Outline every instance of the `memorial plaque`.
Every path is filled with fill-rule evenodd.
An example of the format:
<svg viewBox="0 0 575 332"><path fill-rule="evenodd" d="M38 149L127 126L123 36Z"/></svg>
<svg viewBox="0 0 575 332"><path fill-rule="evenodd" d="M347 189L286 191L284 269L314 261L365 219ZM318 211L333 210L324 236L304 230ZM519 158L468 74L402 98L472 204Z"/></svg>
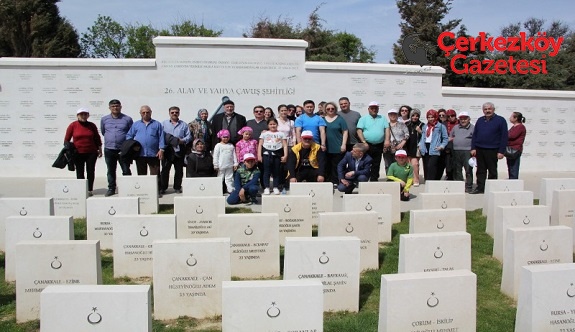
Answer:
<svg viewBox="0 0 575 332"><path fill-rule="evenodd" d="M575 216L575 190L569 190L553 190L551 214L551 225L562 225L574 228Z"/></svg>
<svg viewBox="0 0 575 332"><path fill-rule="evenodd" d="M40 319L40 294L48 285L96 285L102 283L100 250L98 241L88 240L78 240L74 241L20 241L16 246L16 319L18 323Z"/></svg>
<svg viewBox="0 0 575 332"><path fill-rule="evenodd" d="M29 216L49 216L54 215L53 204L53 198L0 198L0 251L5 251L5 245L6 241L5 232L5 221L8 216L18 216L22 217Z"/></svg>
<svg viewBox="0 0 575 332"><path fill-rule="evenodd" d="M217 230L215 226L218 214L225 214L225 197L221 195L217 196L195 197L174 197L174 212L176 216L177 224L177 238L212 238L217 236Z"/></svg>
<svg viewBox="0 0 575 332"><path fill-rule="evenodd" d="M323 283L324 306L323 311L344 311L357 312L359 308L360 247L360 239L355 237L334 237L306 238L288 237L286 241L284 257L284 280L319 280Z"/></svg>
<svg viewBox="0 0 575 332"><path fill-rule="evenodd" d="M425 182L425 193L438 193L442 194L453 193L458 193L465 194L465 181L450 181L430 180Z"/></svg>
<svg viewBox="0 0 575 332"><path fill-rule="evenodd" d="M526 229L512 228L507 229L506 245L504 249L503 269L501 287L502 292L517 301L519 285L520 287L520 272L522 266L568 263L573 263L573 243L572 230L565 226L550 226L548 227L535 227Z"/></svg>
<svg viewBox="0 0 575 332"><path fill-rule="evenodd" d="M87 200L87 217L86 221L87 235L87 239L92 240L100 240L100 249L112 249L113 245L113 230L112 221L115 215L130 215L139 214L139 197L92 197Z"/></svg>
<svg viewBox="0 0 575 332"><path fill-rule="evenodd" d="M476 290L477 278L475 274L466 270L443 272L419 273L386 274L381 276L380 302L378 332L411 331L476 331Z"/></svg>
<svg viewBox="0 0 575 332"><path fill-rule="evenodd" d="M447 232L444 233L400 234L400 241L398 273L426 272L449 271L464 269L471 270L471 237L469 233L463 232Z"/></svg>
<svg viewBox="0 0 575 332"><path fill-rule="evenodd" d="M466 212L464 209L456 208L450 209L439 209L417 210L410 210L409 232L410 234L423 233L448 232L466 232Z"/></svg>
<svg viewBox="0 0 575 332"><path fill-rule="evenodd" d="M275 280L273 281L223 281L222 326L222 331L244 332L263 331L323 331L323 286L319 280Z"/></svg>
<svg viewBox="0 0 575 332"><path fill-rule="evenodd" d="M279 217L279 237L280 245L285 245L285 237L312 237L312 202L307 195L303 196L292 195L266 196L262 196L262 213L277 213Z"/></svg>
<svg viewBox="0 0 575 332"><path fill-rule="evenodd" d="M455 208L466 209L466 193L420 193L418 197L421 201L420 210L432 209L451 209Z"/></svg>
<svg viewBox="0 0 575 332"><path fill-rule="evenodd" d="M222 178L218 177L208 177L190 178L184 177L182 180L182 189L183 193L182 196L187 197L200 197L219 196L223 196Z"/></svg>
<svg viewBox="0 0 575 332"><path fill-rule="evenodd" d="M117 178L118 196L121 197L139 197L139 208L140 214L153 214L158 212L159 205L158 194L158 189L157 176L123 176Z"/></svg>
<svg viewBox="0 0 575 332"><path fill-rule="evenodd" d="M391 242L391 228L392 224L391 219L392 195L388 194L354 194L350 195L344 195L343 200L343 208L344 212L351 212L355 211L360 212L368 212L372 211L378 213L378 242Z"/></svg>
<svg viewBox="0 0 575 332"><path fill-rule="evenodd" d="M249 213L247 214L230 214L218 216L218 234L223 237L230 237L231 272L233 277L248 278L267 278L280 276L279 259L280 261L279 240L279 229L278 214L270 213Z"/></svg>
<svg viewBox="0 0 575 332"><path fill-rule="evenodd" d="M217 316L222 314L222 281L229 281L231 277L230 262L230 241L226 238L214 238L210 239L186 239L159 241L154 241L153 264L153 272L154 318L159 320L176 319L181 316L186 316L199 319Z"/></svg>
<svg viewBox="0 0 575 332"><path fill-rule="evenodd" d="M521 283L519 289L515 326L515 332L563 331L568 331L575 328L575 305L573 299L575 295L575 264L574 263L558 264L525 266L521 267Z"/></svg>
<svg viewBox="0 0 575 332"><path fill-rule="evenodd" d="M558 190L571 190L575 189L575 178L542 178L541 180L539 198L539 205L546 205L553 209L552 205L553 201L553 191Z"/></svg>
<svg viewBox="0 0 575 332"><path fill-rule="evenodd" d="M378 225L378 214L372 211L370 212L343 212L319 213L318 237L350 236L354 236L359 238L361 242L360 251L360 267L362 271L369 269L379 269L379 264Z"/></svg>
<svg viewBox="0 0 575 332"><path fill-rule="evenodd" d="M513 191L524 191L524 181L516 179L515 180L511 180L497 179L493 180L487 179L485 183L485 193L483 196L483 204L482 215L487 216L489 211L489 207L488 202L489 193L495 191L502 191L506 192Z"/></svg>
<svg viewBox="0 0 575 332"><path fill-rule="evenodd" d="M325 212L333 212L333 185L331 182L327 183L311 183L304 182L300 183L290 183L289 195L306 195L311 197L312 211L312 224L317 226L318 220L318 213Z"/></svg>
<svg viewBox="0 0 575 332"><path fill-rule="evenodd" d="M400 184L392 181L386 182L360 182L358 192L360 194L387 194L391 195L392 202L392 206L391 215L393 224L400 223L401 221L401 207L399 194L400 190Z"/></svg>
<svg viewBox="0 0 575 332"><path fill-rule="evenodd" d="M58 216L29 216L23 217L11 216L6 218L6 239L5 262L5 281L16 281L16 273L15 252L17 243L23 241L74 240L74 226L72 217Z"/></svg>
<svg viewBox="0 0 575 332"><path fill-rule="evenodd" d="M114 277L117 278L125 276L132 278L147 277L153 277L153 242L157 240L171 240L176 239L176 215L159 214L157 215L123 215L113 217L112 224L114 228L113 245L113 257Z"/></svg>
<svg viewBox="0 0 575 332"><path fill-rule="evenodd" d="M543 227L549 226L549 206L499 206L495 208L494 230L493 257L503 262L503 251L505 247L507 228L520 228Z"/></svg>
<svg viewBox="0 0 575 332"><path fill-rule="evenodd" d="M41 332L84 331L119 332L132 331L152 331L151 293L149 285L101 285L87 286L82 285L78 286L48 286L40 295L40 310Z"/></svg>
<svg viewBox="0 0 575 332"><path fill-rule="evenodd" d="M499 191L495 191L487 194L489 196L488 199L489 213L486 220L486 233L493 237L494 235L494 229L495 211L497 206L533 206L533 192L527 191L505 191L507 192Z"/></svg>
<svg viewBox="0 0 575 332"><path fill-rule="evenodd" d="M86 179L46 179L45 186L45 197L53 198L54 210L54 215L67 216L72 216L75 218L86 218L86 200L88 196L88 184Z"/></svg>

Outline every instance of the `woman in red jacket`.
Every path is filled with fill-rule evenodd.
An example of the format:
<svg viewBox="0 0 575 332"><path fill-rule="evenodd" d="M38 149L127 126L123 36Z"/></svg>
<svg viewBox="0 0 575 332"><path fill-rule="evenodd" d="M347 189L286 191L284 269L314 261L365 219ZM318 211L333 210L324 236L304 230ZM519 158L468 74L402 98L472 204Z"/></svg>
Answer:
<svg viewBox="0 0 575 332"><path fill-rule="evenodd" d="M525 119L520 112L513 112L508 120L511 122L512 126L508 131L508 146L515 149L520 151L518 156L514 159L509 158L511 157L506 157L507 162L509 179L518 179L519 173L520 160L523 149L523 146L526 134L526 129L524 125Z"/></svg>
<svg viewBox="0 0 575 332"><path fill-rule="evenodd" d="M72 141L77 151L74 162L76 169L77 179L85 179L84 170L86 170L88 182L88 191L89 196L93 196L93 187L95 176L95 167L97 158L102 157L102 152L101 148L102 144L97 128L95 124L87 121L89 117L89 110L81 108L77 112L77 121L72 122L67 128L64 141L68 142Z"/></svg>

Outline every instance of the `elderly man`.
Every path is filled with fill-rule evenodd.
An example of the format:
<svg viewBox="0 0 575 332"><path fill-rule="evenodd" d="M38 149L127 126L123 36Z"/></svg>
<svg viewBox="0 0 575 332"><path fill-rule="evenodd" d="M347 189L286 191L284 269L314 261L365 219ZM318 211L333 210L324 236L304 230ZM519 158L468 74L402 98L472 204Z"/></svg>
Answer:
<svg viewBox="0 0 575 332"><path fill-rule="evenodd" d="M287 168L289 173L288 176L290 182L324 182L325 178L325 154L317 143L315 143L313 139L314 137L312 132L306 130L301 133L301 142L295 145L288 151Z"/></svg>
<svg viewBox="0 0 575 332"><path fill-rule="evenodd" d="M471 147L471 141L474 130L474 126L471 122L468 112L460 112L458 119L459 119L459 123L457 126L453 127L449 135L449 140L452 144L452 163L454 180L459 181L464 181L462 169L465 169L465 187L466 192L471 192L473 181L473 170L469 164L468 161L471 155L470 153Z"/></svg>
<svg viewBox="0 0 575 332"><path fill-rule="evenodd" d="M218 133L221 129L226 129L231 133L230 141L233 145L242 138L237 132L246 125L246 118L242 115L235 112L235 106L234 101L228 100L223 103L224 109L224 113L221 113L214 115L211 121L212 133ZM218 138L213 134L212 141L212 149L218 142Z"/></svg>
<svg viewBox="0 0 575 332"><path fill-rule="evenodd" d="M315 104L312 100L307 100L303 102L304 114L298 117L295 122L296 134L297 141L298 143L302 142L301 137L303 131L311 131L313 135L313 140L317 143L321 144L322 151L326 151L326 122L321 116L314 114Z"/></svg>
<svg viewBox="0 0 575 332"><path fill-rule="evenodd" d="M192 137L188 125L183 121L179 119L180 112L180 108L176 106L169 107L169 119L164 121L162 124L165 135L167 148L165 157L162 161L161 180L161 194L165 194L168 187L170 170L173 164L175 173L173 187L176 193L182 193L182 184L184 164L184 160L186 156L186 145L190 143Z"/></svg>
<svg viewBox="0 0 575 332"><path fill-rule="evenodd" d="M103 116L100 122L100 129L105 141L104 148L104 155L107 168L108 189L105 195L107 197L114 195L116 188L116 173L117 165L119 162L122 172L122 176L131 175L130 165L123 161L120 157L120 153L123 142L126 140L126 135L134 122L131 117L122 113L122 106L119 100L113 98L109 103L110 114Z"/></svg>
<svg viewBox="0 0 575 332"><path fill-rule="evenodd" d="M340 110L337 114L342 117L345 121L347 125L349 134L348 139L346 143L346 149L348 152L351 151L355 144L359 142L357 135L357 129L356 127L358 122L361 117L360 113L356 111L350 109L350 102L348 97L341 97L339 100Z"/></svg>
<svg viewBox="0 0 575 332"><path fill-rule="evenodd" d="M362 143L367 143L369 147L368 153L372 159L372 164L370 177L370 181L378 182L380 175L380 168L382 157L383 149L390 147L390 131L389 124L386 118L379 115L379 102L373 101L368 104L368 110L369 114L361 117L358 122L357 127L357 136Z"/></svg>
<svg viewBox="0 0 575 332"><path fill-rule="evenodd" d="M339 163L337 167L338 179L339 177L338 191L343 192L347 194L351 194L359 182L368 182L371 172L372 158L366 154L367 149L367 145L362 143L356 143L350 152L347 152L343 158Z"/></svg>
<svg viewBox="0 0 575 332"><path fill-rule="evenodd" d="M475 156L477 160L477 188L469 193L472 194L480 194L484 193L486 177L490 179L498 179L497 168L498 159L503 159L508 140L507 124L504 118L495 114L495 107L493 103L488 102L483 104L482 108L484 116L480 117L476 122L471 143L471 156Z"/></svg>

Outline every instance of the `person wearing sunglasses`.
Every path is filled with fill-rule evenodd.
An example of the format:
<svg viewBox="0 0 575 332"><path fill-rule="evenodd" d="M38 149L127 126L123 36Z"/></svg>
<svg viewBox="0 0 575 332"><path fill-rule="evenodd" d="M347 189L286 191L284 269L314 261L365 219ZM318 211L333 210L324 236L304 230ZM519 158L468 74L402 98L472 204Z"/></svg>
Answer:
<svg viewBox="0 0 575 332"><path fill-rule="evenodd" d="M165 194L168 187L171 167L174 166L174 180L173 187L176 193L182 193L182 181L184 174L184 160L186 156L186 146L191 142L192 136L188 125L179 118L180 114L180 108L176 106L169 107L169 119L162 122L166 141L165 157L162 161L161 180L162 187L160 191L161 195Z"/></svg>

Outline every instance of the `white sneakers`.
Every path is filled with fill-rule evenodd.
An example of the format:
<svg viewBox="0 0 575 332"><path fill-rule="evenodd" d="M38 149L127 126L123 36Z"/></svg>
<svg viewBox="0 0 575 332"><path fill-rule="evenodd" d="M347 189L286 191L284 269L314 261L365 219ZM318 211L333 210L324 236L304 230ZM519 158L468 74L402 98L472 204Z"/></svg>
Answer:
<svg viewBox="0 0 575 332"><path fill-rule="evenodd" d="M280 192L277 187L274 187L273 190L273 194L276 195L280 195ZM269 188L265 188L263 194L264 195L269 195L271 194Z"/></svg>
<svg viewBox="0 0 575 332"><path fill-rule="evenodd" d="M274 195L280 195L280 190L279 192L278 188L274 187L273 190Z"/></svg>

